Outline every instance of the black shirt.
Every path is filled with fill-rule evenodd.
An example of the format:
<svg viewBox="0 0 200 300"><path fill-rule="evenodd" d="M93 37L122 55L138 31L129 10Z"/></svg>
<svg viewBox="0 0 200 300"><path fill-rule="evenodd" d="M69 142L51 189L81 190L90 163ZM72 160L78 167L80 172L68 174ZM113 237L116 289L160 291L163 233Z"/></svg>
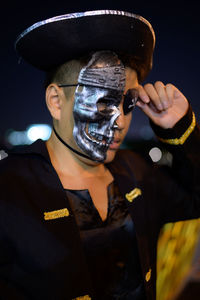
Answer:
<svg viewBox="0 0 200 300"><path fill-rule="evenodd" d="M67 194L79 228L84 250L94 289L95 293L95 300L116 299L146 300L143 284L139 258L135 233L134 224L129 214L126 204L119 191L116 183L112 182L108 187L108 207L107 218L103 221L93 203L88 190L66 190Z"/></svg>

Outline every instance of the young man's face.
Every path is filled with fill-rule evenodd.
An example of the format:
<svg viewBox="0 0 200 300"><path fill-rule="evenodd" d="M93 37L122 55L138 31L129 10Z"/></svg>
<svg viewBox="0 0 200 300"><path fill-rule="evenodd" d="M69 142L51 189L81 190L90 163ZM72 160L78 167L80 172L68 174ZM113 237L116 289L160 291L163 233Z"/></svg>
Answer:
<svg viewBox="0 0 200 300"><path fill-rule="evenodd" d="M136 72L130 68L126 68L123 75L118 75L118 77L124 78L124 91L120 89L113 89L105 87L97 87L89 84L85 85L78 85L71 103L69 105L69 99L66 99L67 110L64 107L61 121L66 124L63 128L61 135L70 145L80 152L84 153L92 159L90 160L107 163L113 160L116 153L124 139L130 125L132 114L131 112L125 114L123 109L124 95L128 89L133 89L138 85ZM69 116L69 110L72 117L69 125L69 120L66 116L65 111Z"/></svg>

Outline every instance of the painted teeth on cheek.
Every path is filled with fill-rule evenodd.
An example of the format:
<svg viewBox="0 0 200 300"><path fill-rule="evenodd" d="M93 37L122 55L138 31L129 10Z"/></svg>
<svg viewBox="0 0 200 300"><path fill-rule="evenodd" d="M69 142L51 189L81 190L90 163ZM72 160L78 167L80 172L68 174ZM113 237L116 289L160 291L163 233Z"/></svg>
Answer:
<svg viewBox="0 0 200 300"><path fill-rule="evenodd" d="M89 135L92 136L93 139L91 139L95 142L99 142L103 141L103 137L104 136L100 135L97 134L93 132ZM106 144L104 142L100 144Z"/></svg>
<svg viewBox="0 0 200 300"><path fill-rule="evenodd" d="M96 139L99 139L97 140L102 141L103 140L103 136L101 135L96 135Z"/></svg>
<svg viewBox="0 0 200 300"><path fill-rule="evenodd" d="M92 126L92 125L91 123L89 127L89 124L87 124L85 128L85 131L84 132L87 138L91 141L98 145L102 146L107 147L109 146L109 142L108 144L107 138L106 138L102 135L98 134L94 131L92 131L96 129L96 126Z"/></svg>
<svg viewBox="0 0 200 300"><path fill-rule="evenodd" d="M90 124L90 127L89 124L87 124L86 128L86 132L90 137L94 138L94 142L96 140L101 141L103 140L103 136L97 133L96 132L96 126L94 124Z"/></svg>

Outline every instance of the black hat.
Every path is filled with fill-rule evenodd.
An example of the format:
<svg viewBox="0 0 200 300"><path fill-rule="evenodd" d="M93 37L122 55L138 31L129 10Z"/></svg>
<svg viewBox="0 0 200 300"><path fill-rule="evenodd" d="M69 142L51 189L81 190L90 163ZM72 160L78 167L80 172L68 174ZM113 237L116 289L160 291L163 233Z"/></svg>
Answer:
<svg viewBox="0 0 200 300"><path fill-rule="evenodd" d="M19 56L32 65L37 68L44 71L50 71L61 64L69 60L83 56L92 51L104 50L108 50L129 55L133 57L138 65L138 68L143 70L142 79L144 79L152 67L152 59L155 42L155 36L154 31L150 23L142 17L128 12L112 10L99 10L84 12L67 14L54 17L34 24L21 33L17 39L15 46Z"/></svg>

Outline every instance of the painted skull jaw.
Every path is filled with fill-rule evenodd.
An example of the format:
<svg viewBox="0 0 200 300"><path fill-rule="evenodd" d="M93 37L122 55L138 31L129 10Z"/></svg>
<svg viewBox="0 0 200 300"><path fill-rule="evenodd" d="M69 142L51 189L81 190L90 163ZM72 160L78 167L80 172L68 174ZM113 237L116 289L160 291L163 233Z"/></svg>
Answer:
<svg viewBox="0 0 200 300"><path fill-rule="evenodd" d="M93 160L101 162L105 160L107 151L114 138L115 124L116 120L120 114L118 107L121 101L122 93L118 91L112 91L108 89L85 86L82 87L82 91L79 91L79 86L78 86L75 93L74 108L74 124L73 135L76 142L80 149L85 153Z"/></svg>
<svg viewBox="0 0 200 300"><path fill-rule="evenodd" d="M74 133L75 140L79 147L91 158L96 161L104 161L106 158L106 153L109 147L109 146L113 139L113 137L114 131L110 132L111 137L109 138L99 134L99 133L92 131L90 134L89 131L90 123L82 124L80 123L82 122L77 122L77 126L75 127L74 128L73 135ZM99 124L95 123L93 124L97 125ZM79 130L76 129L79 128Z"/></svg>

